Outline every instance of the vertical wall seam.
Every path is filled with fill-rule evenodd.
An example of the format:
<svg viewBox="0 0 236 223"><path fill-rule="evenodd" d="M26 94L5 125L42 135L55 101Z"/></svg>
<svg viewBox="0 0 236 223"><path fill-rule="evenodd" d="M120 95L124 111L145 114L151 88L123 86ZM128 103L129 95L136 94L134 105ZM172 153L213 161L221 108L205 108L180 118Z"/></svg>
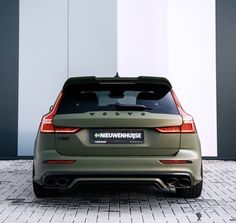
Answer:
<svg viewBox="0 0 236 223"><path fill-rule="evenodd" d="M118 52L119 48L118 43L118 37L119 39L118 35L119 33L118 24L118 18L119 20L118 15L119 11L118 10L118 0L116 0L116 71L120 76L119 69L119 50Z"/></svg>
<svg viewBox="0 0 236 223"><path fill-rule="evenodd" d="M217 81L218 81L217 76L217 3L216 1L218 0L215 0L215 98L216 102L215 106L216 112L216 142L216 157L219 158L219 154L218 149L219 151L218 138L218 108L217 110L218 106L218 102L217 97L218 99Z"/></svg>
<svg viewBox="0 0 236 223"><path fill-rule="evenodd" d="M18 0L18 53L17 51L18 57L18 63L17 68L18 66L17 81L17 123L17 127L16 132L17 130L16 139L16 156L19 157L18 150L18 141L19 125L19 104L20 98L19 100L20 95L19 93L20 89L19 84L20 86L20 76L19 78L20 72L19 73L20 69L20 0Z"/></svg>

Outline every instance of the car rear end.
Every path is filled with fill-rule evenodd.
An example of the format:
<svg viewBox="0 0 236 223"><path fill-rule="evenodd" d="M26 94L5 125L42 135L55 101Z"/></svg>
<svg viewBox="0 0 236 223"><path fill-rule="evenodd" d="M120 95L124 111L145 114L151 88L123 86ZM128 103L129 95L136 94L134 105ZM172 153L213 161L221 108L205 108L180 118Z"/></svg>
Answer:
<svg viewBox="0 0 236 223"><path fill-rule="evenodd" d="M181 197L196 197L200 195L200 188L202 184L202 176L200 144L194 121L191 116L184 112L168 80L164 78L147 77L129 78L107 78L82 77L68 79L57 99L50 113L43 117L40 126L35 145L34 172L34 184L35 194L40 197L60 189L69 189L81 182L88 181L104 181L147 182L154 183L164 190L175 190Z"/></svg>

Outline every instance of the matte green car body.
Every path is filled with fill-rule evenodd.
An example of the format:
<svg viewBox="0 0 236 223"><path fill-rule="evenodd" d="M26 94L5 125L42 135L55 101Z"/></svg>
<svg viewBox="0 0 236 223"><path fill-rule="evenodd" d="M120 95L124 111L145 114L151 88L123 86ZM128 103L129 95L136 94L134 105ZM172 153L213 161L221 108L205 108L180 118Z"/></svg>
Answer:
<svg viewBox="0 0 236 223"><path fill-rule="evenodd" d="M80 131L71 134L65 133L42 133L39 131L35 142L34 165L33 181L35 194L40 197L51 195L47 192L57 189L69 189L81 182L88 181L134 181L156 183L162 190L180 190L179 195L185 197L197 197L201 194L202 178L202 166L200 142L197 132L191 133L162 133L153 130L157 127L181 126L183 122L183 117L179 114L163 114L151 113L147 111L120 111L118 116L115 111L106 111L105 116L103 111L95 111L93 115L88 112L76 114L56 114L53 118L53 126L79 127ZM89 135L92 128L121 129L140 129L144 130L145 140L142 144L91 144ZM162 78L148 77L139 80L139 78L96 78L73 78L67 81L64 87L69 83L78 82L90 83L91 82L134 82L160 82L169 83L167 79ZM74 161L70 163L57 163L56 160L67 161ZM167 164L162 160L173 161L173 163ZM183 160L187 163L177 163ZM197 187L198 192L192 192ZM133 112L131 116L129 112Z"/></svg>

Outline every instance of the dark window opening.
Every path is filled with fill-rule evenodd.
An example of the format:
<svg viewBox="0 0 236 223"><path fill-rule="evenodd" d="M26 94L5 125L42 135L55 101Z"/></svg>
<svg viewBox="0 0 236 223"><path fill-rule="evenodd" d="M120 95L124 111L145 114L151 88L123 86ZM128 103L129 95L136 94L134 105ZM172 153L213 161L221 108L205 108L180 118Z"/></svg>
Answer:
<svg viewBox="0 0 236 223"><path fill-rule="evenodd" d="M81 113L95 111L113 111L122 110L139 111L141 110L152 113L175 114L179 114L169 89L166 85L152 85L130 84L125 84L121 85L115 84L97 84L95 85L74 85L70 86L63 91L63 96L57 112L57 114L64 114Z"/></svg>

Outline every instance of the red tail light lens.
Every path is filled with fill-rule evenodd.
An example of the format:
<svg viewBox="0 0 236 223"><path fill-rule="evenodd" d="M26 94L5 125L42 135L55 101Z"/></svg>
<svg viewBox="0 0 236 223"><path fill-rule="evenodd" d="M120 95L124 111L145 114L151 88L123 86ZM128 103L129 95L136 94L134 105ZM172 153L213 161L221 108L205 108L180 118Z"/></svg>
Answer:
<svg viewBox="0 0 236 223"><path fill-rule="evenodd" d="M171 92L172 95L178 110L183 119L183 122L181 126L162 127L159 127L155 129L157 131L163 133L196 133L196 127L193 119L192 116L185 112L182 107L176 95L172 89Z"/></svg>
<svg viewBox="0 0 236 223"><path fill-rule="evenodd" d="M49 120L45 118L46 119L42 120L40 128L40 132L43 133L53 133L54 131L54 127L50 120L49 118Z"/></svg>
<svg viewBox="0 0 236 223"><path fill-rule="evenodd" d="M196 132L196 128L195 125L193 121L192 122L188 122L184 121L182 125L180 126L164 127L159 127L154 129L158 132L165 133L194 133Z"/></svg>
<svg viewBox="0 0 236 223"><path fill-rule="evenodd" d="M53 124L53 118L56 113L60 102L62 97L63 93L61 92L58 97L55 103L51 112L43 116L40 126L40 132L43 133L74 133L79 131L80 129L76 127L55 127Z"/></svg>
<svg viewBox="0 0 236 223"><path fill-rule="evenodd" d="M181 127L181 133L196 133L196 129L194 121L184 121L184 122Z"/></svg>

